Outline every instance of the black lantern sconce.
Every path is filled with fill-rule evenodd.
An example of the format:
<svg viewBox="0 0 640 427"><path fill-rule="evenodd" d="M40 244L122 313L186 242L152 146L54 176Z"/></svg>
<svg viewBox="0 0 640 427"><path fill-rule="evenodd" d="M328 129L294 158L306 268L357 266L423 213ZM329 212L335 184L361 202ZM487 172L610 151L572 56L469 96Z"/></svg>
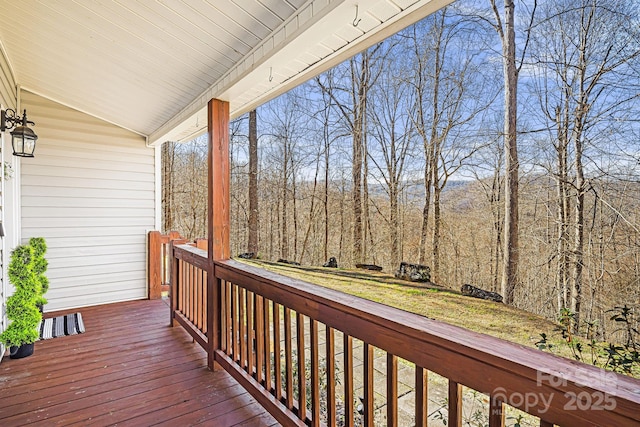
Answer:
<svg viewBox="0 0 640 427"><path fill-rule="evenodd" d="M13 155L21 157L34 157L34 152L36 144L37 136L32 129L29 128L28 125L34 126L35 123L27 119L26 108L21 118L13 109L7 109L0 112L0 131L4 132L5 130L15 128L11 133L12 137L12 141Z"/></svg>

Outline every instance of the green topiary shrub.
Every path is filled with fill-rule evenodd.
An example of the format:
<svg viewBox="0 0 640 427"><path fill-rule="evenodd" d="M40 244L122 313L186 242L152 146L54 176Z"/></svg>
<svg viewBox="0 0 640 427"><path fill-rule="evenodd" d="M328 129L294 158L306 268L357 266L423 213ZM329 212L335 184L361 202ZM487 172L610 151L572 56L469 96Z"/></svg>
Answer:
<svg viewBox="0 0 640 427"><path fill-rule="evenodd" d="M39 336L37 328L42 318L41 314L37 307L37 301L41 294L41 284L35 270L35 262L34 249L29 245L21 245L14 249L11 255L11 260L8 267L8 278L15 288L15 292L7 301L7 316L11 321L8 327L0 336L0 341L9 346L20 346L24 344L30 344L38 340Z"/></svg>
<svg viewBox="0 0 640 427"><path fill-rule="evenodd" d="M29 240L29 244L33 250L33 255L34 259L33 264L33 269L40 287L40 294L37 301L37 305L43 306L48 302L44 297L49 287L49 281L45 274L48 267L48 262L44 256L47 250L47 246L44 238L40 237L34 237Z"/></svg>

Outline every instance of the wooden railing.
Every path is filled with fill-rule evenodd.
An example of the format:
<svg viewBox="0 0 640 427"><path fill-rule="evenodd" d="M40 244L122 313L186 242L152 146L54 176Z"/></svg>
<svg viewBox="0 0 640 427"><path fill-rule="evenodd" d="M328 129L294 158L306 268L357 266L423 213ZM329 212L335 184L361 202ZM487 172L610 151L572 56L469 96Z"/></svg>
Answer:
<svg viewBox="0 0 640 427"><path fill-rule="evenodd" d="M148 295L149 299L160 299L163 295L169 293L170 277L171 244L174 240L179 243L183 243L188 242L176 230L163 235L160 231L150 231L148 234L148 262L147 266L148 272ZM194 242L190 244L206 250L206 239L198 239Z"/></svg>
<svg viewBox="0 0 640 427"><path fill-rule="evenodd" d="M506 405L517 408L540 419L539 426L640 426L640 381L443 323L387 306L283 276L235 261L207 261L205 251L185 245L173 247L172 317L185 327L208 352L210 359L230 373L283 425L336 425L340 417L346 426L382 424L427 426L429 378L436 375L443 376L448 427L463 425L464 387L486 394L485 414L491 427L504 425ZM405 413L409 396L412 400L410 416ZM208 289L204 282L212 274ZM407 368L412 372L407 381Z"/></svg>
<svg viewBox="0 0 640 427"><path fill-rule="evenodd" d="M170 275L170 270L169 266L170 260L170 243L174 240L184 240L178 232L173 231L166 235L161 234L159 231L150 231L148 235L148 293L149 299L157 299L161 298L163 294L169 293Z"/></svg>
<svg viewBox="0 0 640 427"><path fill-rule="evenodd" d="M170 290L171 314L171 325L175 320L182 325L203 348L208 349L207 332L209 325L207 300L209 293L207 283L210 266L205 250L191 245L176 246L182 241L174 241L172 245L171 282L177 284Z"/></svg>

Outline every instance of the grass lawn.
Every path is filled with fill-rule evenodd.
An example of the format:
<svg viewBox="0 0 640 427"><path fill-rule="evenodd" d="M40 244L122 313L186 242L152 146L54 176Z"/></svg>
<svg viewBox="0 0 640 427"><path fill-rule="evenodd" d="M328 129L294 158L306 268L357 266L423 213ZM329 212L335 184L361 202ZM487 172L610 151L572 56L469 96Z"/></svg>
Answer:
<svg viewBox="0 0 640 427"><path fill-rule="evenodd" d="M540 333L544 332L548 335L553 335L555 324L539 316L499 303L468 297L447 289L426 286L397 279L390 275L359 270L350 270L315 267L301 267L284 264L251 260L246 262L283 275L309 282L398 308L461 327L531 347L540 339Z"/></svg>

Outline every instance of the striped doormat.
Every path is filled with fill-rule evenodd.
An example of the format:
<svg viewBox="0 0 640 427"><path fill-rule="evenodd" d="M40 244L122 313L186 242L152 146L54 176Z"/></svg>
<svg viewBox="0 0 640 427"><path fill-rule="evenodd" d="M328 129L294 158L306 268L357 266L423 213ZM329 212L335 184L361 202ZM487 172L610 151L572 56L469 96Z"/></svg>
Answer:
<svg viewBox="0 0 640 427"><path fill-rule="evenodd" d="M81 313L75 313L51 318L43 319L39 325L40 337L41 340L45 340L67 335L73 335L86 332L83 323Z"/></svg>

